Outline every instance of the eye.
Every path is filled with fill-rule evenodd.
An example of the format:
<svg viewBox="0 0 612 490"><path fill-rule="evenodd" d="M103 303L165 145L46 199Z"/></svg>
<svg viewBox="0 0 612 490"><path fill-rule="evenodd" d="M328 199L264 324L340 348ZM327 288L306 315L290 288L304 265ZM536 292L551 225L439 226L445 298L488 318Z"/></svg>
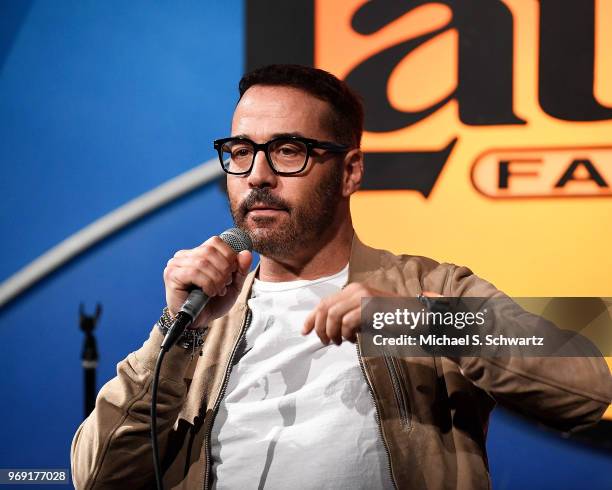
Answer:
<svg viewBox="0 0 612 490"><path fill-rule="evenodd" d="M246 156L249 152L247 148L236 148L238 149L234 149L232 153L234 157L235 156Z"/></svg>
<svg viewBox="0 0 612 490"><path fill-rule="evenodd" d="M242 144L238 144L224 150L230 153L232 159L239 159L246 158L252 155L253 151L252 147L249 145Z"/></svg>
<svg viewBox="0 0 612 490"><path fill-rule="evenodd" d="M303 158L305 154L306 150L305 146L301 142L291 141L284 141L277 144L273 149L274 154L284 159Z"/></svg>
<svg viewBox="0 0 612 490"><path fill-rule="evenodd" d="M279 153L280 153L285 156L291 156L296 154L300 152L300 148L295 145L289 144L284 144L278 149Z"/></svg>

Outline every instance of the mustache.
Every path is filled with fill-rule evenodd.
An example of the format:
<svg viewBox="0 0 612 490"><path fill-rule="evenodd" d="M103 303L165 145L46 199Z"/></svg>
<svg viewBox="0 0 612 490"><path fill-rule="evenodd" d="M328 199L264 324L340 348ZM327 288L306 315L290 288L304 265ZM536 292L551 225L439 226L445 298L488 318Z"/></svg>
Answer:
<svg viewBox="0 0 612 490"><path fill-rule="evenodd" d="M260 204L284 210L289 211L290 207L288 203L282 199L272 194L269 188L255 188L250 193L241 203L239 207L240 216L244 216L256 204Z"/></svg>

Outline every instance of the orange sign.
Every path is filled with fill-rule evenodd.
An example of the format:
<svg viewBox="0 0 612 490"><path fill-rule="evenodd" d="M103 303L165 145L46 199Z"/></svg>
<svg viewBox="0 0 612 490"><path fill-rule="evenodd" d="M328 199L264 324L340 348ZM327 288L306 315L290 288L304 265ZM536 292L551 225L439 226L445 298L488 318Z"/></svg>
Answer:
<svg viewBox="0 0 612 490"><path fill-rule="evenodd" d="M610 244L612 240L612 193L612 31L606 28L612 21L612 2L596 1L573 2L510 0L463 0L390 2L381 0L316 0L314 4L314 64L348 81L362 95L367 113L363 145L366 156L366 190L356 195L352 205L357 231L369 243L404 253L412 253L470 266L475 272L514 296L612 296Z"/></svg>
<svg viewBox="0 0 612 490"><path fill-rule="evenodd" d="M266 62L312 63L347 81L363 98L366 114L363 147L366 157L364 188L351 202L356 230L367 243L401 253L427 256L443 261L465 265L512 296L612 296L610 244L612 240L612 33L612 2L605 0L562 2L555 0L295 0L275 3L273 21L270 12L251 11L247 63L250 68ZM282 15L305 22L282 22Z"/></svg>

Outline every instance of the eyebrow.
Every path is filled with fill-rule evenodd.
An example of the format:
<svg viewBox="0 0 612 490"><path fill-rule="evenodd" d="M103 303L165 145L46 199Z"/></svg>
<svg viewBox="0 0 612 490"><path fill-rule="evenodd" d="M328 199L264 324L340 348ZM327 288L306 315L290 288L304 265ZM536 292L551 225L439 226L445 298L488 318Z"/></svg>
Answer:
<svg viewBox="0 0 612 490"><path fill-rule="evenodd" d="M287 137L297 136L298 137L305 137L302 133L298 132L285 132L283 133L276 133L272 134L270 139L282 138ZM237 134L239 135L234 135L231 137L235 138L239 138L252 139L249 135L245 134Z"/></svg>

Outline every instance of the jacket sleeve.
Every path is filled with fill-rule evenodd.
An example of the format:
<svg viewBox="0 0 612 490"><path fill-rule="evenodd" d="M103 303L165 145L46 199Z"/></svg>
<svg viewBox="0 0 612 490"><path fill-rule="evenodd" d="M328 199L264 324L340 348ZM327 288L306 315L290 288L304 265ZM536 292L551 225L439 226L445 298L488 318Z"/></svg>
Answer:
<svg viewBox="0 0 612 490"><path fill-rule="evenodd" d="M77 489L128 488L152 488L155 484L150 437L150 420L151 386L155 364L163 337L156 327L141 348L131 354L117 365L117 376L104 385L98 395L95 408L86 420L79 427L73 439L71 449L71 463L73 483ZM192 362L196 362L197 356L192 359L191 353L179 347L172 347L163 360L158 391L158 437L161 462L163 461L168 439L185 399L187 388L185 377Z"/></svg>
<svg viewBox="0 0 612 490"><path fill-rule="evenodd" d="M612 375L605 359L587 348L585 355L569 357L463 357L452 359L458 364L463 375L492 396L498 402L553 427L566 431L575 431L597 422L612 402ZM466 267L451 266L444 289L444 294L452 297L467 296L483 298L508 298L491 284L475 275ZM513 318L503 318L512 324L503 327L527 333L543 324L540 318L516 308L524 312Z"/></svg>

